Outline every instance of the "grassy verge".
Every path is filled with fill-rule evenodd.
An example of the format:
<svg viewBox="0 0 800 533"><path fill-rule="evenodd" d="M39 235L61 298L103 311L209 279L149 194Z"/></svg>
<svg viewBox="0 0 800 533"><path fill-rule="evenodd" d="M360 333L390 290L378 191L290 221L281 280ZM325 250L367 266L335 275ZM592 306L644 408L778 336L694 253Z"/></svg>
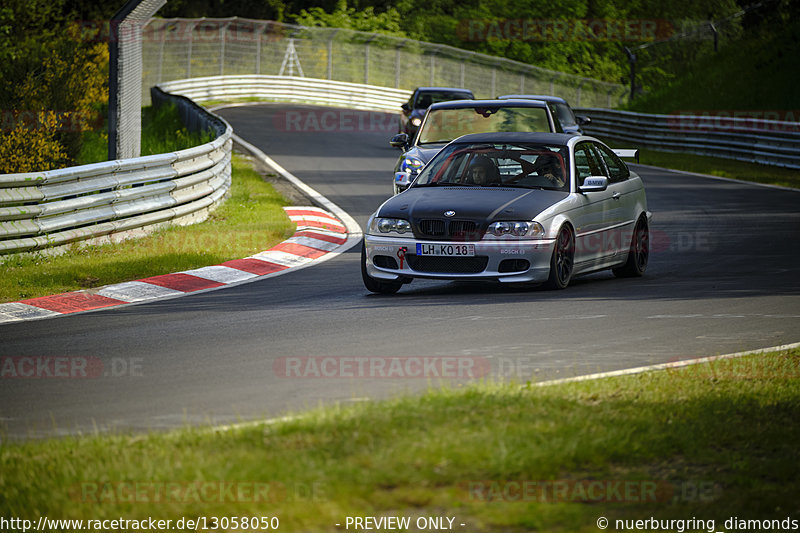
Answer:
<svg viewBox="0 0 800 533"><path fill-rule="evenodd" d="M712 157L689 154L662 152L642 147L640 151L640 163L643 164L740 180L788 187L800 189L800 171L771 166ZM609 146L616 148L626 148L635 147L636 143L611 139L607 139Z"/></svg>
<svg viewBox="0 0 800 533"><path fill-rule="evenodd" d="M141 152L142 156L172 152L193 147L212 141L214 136L209 132L191 132L182 124L176 105L165 105L158 108L150 106L142 108ZM107 124L101 129L85 132L81 148L76 161L78 165L88 164L107 161L108 151L108 143Z"/></svg>
<svg viewBox="0 0 800 533"><path fill-rule="evenodd" d="M800 519L797 495L800 485L800 424L800 349L633 376L545 387L482 384L458 390L432 390L422 396L318 410L289 421L218 432L188 429L176 433L135 436L96 436L0 445L0 516L99 518L278 516L283 531L342 531L347 516L455 517L455 529L463 531L546 531L597 532L598 517L614 520L655 519L715 520L716 527L659 528L672 531L723 531L725 519Z"/></svg>
<svg viewBox="0 0 800 533"><path fill-rule="evenodd" d="M294 226L281 208L287 203L251 166L245 158L234 156L231 197L204 222L193 226L164 228L149 236L112 245L88 246L76 245L63 255L51 256L44 253L20 254L5 259L0 284L0 302L4 302L71 291L211 265L242 257L267 249L293 233Z"/></svg>

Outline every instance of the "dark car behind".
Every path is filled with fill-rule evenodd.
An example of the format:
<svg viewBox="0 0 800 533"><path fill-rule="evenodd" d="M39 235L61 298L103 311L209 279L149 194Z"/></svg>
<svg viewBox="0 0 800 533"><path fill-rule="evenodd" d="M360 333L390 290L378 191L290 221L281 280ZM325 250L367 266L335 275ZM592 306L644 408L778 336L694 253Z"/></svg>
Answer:
<svg viewBox="0 0 800 533"><path fill-rule="evenodd" d="M405 150L395 165L393 187L395 194L405 190L421 170L447 143L465 134L496 131L554 132L559 134L563 130L552 109L545 102L527 99L509 100L493 100L451 101L432 104L421 125L421 129L412 137L404 133L396 134L389 144ZM478 120L480 116L492 123L486 128L477 128L468 118L473 116ZM502 121L491 120L502 116L506 119ZM439 123L448 127L443 128Z"/></svg>
<svg viewBox="0 0 800 533"><path fill-rule="evenodd" d="M591 123L591 118L584 115L576 115L567 101L563 98L555 96L543 95L525 95L511 94L507 95L499 96L498 99L530 99L544 101L550 106L552 111L557 117L565 133L571 133L584 134L582 127Z"/></svg>
<svg viewBox="0 0 800 533"><path fill-rule="evenodd" d="M433 104L446 101L468 99L474 99L473 93L469 90L460 88L438 87L419 87L414 92L406 103L401 106L403 114L400 125L399 132L403 132L407 134L411 137L416 133L429 106Z"/></svg>

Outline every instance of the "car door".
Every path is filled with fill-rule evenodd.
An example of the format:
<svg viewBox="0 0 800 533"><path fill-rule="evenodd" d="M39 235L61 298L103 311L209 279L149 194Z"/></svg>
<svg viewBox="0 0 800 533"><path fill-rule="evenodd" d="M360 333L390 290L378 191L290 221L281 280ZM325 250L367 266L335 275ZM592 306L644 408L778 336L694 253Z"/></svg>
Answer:
<svg viewBox="0 0 800 533"><path fill-rule="evenodd" d="M629 248L631 238L636 219L636 202L640 187L638 183L630 179L630 171L621 159L603 144L593 143L595 149L601 158L606 168L606 174L610 180L608 190L611 194L610 208L607 213L609 228L607 235L607 244L613 251L615 255L626 253Z"/></svg>
<svg viewBox="0 0 800 533"><path fill-rule="evenodd" d="M608 251L610 216L613 191L607 189L603 191L580 193L579 198L580 205L573 220L575 225L576 237L575 266L577 272L592 270L605 262L607 256L614 253ZM607 176L607 171L601 157L595 149L592 142L585 141L577 144L574 149L575 174L577 181L577 188L581 186L586 178L590 176Z"/></svg>

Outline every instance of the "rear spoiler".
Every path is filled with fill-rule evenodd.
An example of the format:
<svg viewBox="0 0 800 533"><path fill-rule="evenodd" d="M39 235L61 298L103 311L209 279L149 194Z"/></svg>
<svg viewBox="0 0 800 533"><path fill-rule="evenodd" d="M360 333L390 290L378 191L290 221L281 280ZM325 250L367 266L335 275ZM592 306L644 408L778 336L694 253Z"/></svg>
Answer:
<svg viewBox="0 0 800 533"><path fill-rule="evenodd" d="M623 158L634 158L637 164L639 163L639 149L611 149L618 157Z"/></svg>

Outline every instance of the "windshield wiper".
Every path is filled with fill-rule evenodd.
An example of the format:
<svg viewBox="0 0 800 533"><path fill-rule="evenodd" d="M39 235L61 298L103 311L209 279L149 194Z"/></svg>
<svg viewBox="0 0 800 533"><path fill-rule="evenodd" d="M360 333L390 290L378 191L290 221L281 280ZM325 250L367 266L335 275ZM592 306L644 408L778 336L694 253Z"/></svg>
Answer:
<svg viewBox="0 0 800 533"><path fill-rule="evenodd" d="M509 183L503 184L504 187L518 188L522 188L534 190L553 190L542 186L532 185L528 185Z"/></svg>
<svg viewBox="0 0 800 533"><path fill-rule="evenodd" d="M455 185L455 184L448 182L428 182L430 183L419 184L415 184L411 186L414 187L425 187L444 186L451 186Z"/></svg>

